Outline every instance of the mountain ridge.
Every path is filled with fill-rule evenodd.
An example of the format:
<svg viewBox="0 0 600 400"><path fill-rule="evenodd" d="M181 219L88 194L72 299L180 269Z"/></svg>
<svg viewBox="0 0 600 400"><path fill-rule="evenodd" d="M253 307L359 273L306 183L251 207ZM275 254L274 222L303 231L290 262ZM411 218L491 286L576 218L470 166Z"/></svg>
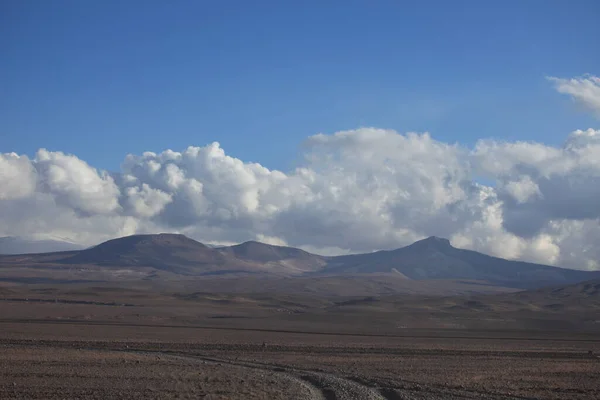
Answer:
<svg viewBox="0 0 600 400"><path fill-rule="evenodd" d="M271 245L255 241L249 241L236 245L213 248L180 234L159 234L133 235L109 240L91 248L64 254L31 255L20 257L0 256L0 265L14 263L54 263L58 265L82 265L109 268L150 269L172 274L191 276L250 274L269 276L368 276L389 274L411 280L468 280L486 282L498 286L524 289L575 283L600 277L600 271L592 272L566 269L552 266L502 259L473 251L453 247L448 239L433 236L394 250L385 250L369 253L335 256L321 256L292 247Z"/></svg>
<svg viewBox="0 0 600 400"><path fill-rule="evenodd" d="M0 238L0 255L34 254L39 253L80 250L85 247L65 240L53 239L42 239L33 237L15 236L5 236Z"/></svg>
<svg viewBox="0 0 600 400"><path fill-rule="evenodd" d="M600 275L600 271L594 272L575 270L540 264L505 259L488 255L471 250L455 248L450 244L449 240L432 236L401 248L373 253L335 257L328 265L329 272L342 273L362 273L387 272L391 266L411 279L417 280L424 279L469 279L490 281L498 285L507 285L524 289L546 285L574 283Z"/></svg>

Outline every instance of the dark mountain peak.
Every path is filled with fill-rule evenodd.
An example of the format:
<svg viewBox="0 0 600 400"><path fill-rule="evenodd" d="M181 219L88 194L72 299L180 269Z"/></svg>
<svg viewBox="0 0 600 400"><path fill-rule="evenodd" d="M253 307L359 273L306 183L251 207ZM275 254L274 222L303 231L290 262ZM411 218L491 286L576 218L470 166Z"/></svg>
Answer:
<svg viewBox="0 0 600 400"><path fill-rule="evenodd" d="M291 247L272 245L256 241L248 241L237 245L226 247L219 249L224 252L232 254L239 258L259 262L267 262L278 261L291 258L304 258L309 257L320 258L322 257L311 254L299 249Z"/></svg>
<svg viewBox="0 0 600 400"><path fill-rule="evenodd" d="M453 248L449 240L448 239L435 236L430 236L430 237L423 239L412 244L407 247L412 248L425 248L441 250Z"/></svg>
<svg viewBox="0 0 600 400"><path fill-rule="evenodd" d="M130 251L136 248L147 246L151 246L168 247L172 246L177 247L185 246L200 247L207 247L201 243L189 238L186 236L181 234L165 233L160 233L158 234L137 234L109 240L94 247L93 249L102 249L119 252L124 251Z"/></svg>
<svg viewBox="0 0 600 400"><path fill-rule="evenodd" d="M136 236L149 241L155 244L164 245L187 245L207 247L205 245L182 234L166 233L158 233L160 234L138 235L134 235Z"/></svg>
<svg viewBox="0 0 600 400"><path fill-rule="evenodd" d="M263 248L271 247L275 247L275 246L264 243L258 241L250 240L251 241L246 241L237 245L233 246L231 247L235 247L235 246L240 247L265 247Z"/></svg>
<svg viewBox="0 0 600 400"><path fill-rule="evenodd" d="M422 240L422 241L432 243L440 243L446 245L450 245L450 243L449 239L436 236L431 236L427 238Z"/></svg>
<svg viewBox="0 0 600 400"><path fill-rule="evenodd" d="M161 233L159 234L138 234L109 240L91 248L82 251L67 260L71 263L110 264L115 265L122 263L126 265L132 264L137 265L145 263L150 264L159 260L164 261L168 260L169 256L174 254L183 252L190 253L199 253L203 254L212 250L203 244L180 234Z"/></svg>

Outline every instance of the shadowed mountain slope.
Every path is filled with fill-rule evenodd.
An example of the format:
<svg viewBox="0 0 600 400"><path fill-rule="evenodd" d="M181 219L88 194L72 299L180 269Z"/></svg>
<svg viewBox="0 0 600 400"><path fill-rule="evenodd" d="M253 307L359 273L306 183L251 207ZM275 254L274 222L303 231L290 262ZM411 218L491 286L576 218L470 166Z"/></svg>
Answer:
<svg viewBox="0 0 600 400"><path fill-rule="evenodd" d="M191 275L216 275L257 273L273 275L297 275L320 268L325 264L323 258L295 248L268 245L257 242L247 242L236 246L213 248L182 235L174 234L158 234L154 235L136 235L110 240L60 261L64 263L124 267L149 267L178 274Z"/></svg>
<svg viewBox="0 0 600 400"><path fill-rule="evenodd" d="M136 235L110 240L89 249L84 250L71 257L64 259L63 263L74 264L89 264L109 266L132 267L136 266L151 267L162 270L183 274L200 274L224 269L229 270L236 264L240 270L246 270L249 266L183 235L173 234L157 234L155 235Z"/></svg>
<svg viewBox="0 0 600 400"><path fill-rule="evenodd" d="M276 246L254 241L249 241L241 244L218 249L222 254L234 256L235 258L249 262L265 264L283 264L289 269L295 270L299 273L320 270L326 263L326 257L318 256L296 248L281 246Z"/></svg>
<svg viewBox="0 0 600 400"><path fill-rule="evenodd" d="M591 272L572 270L493 257L473 251L454 248L447 239L431 237L399 249L372 253L330 257L315 255L296 248L270 245L252 241L233 246L213 248L181 235L173 234L156 234L152 235L135 235L111 240L81 251L13 256L0 256L0 280L3 273L8 274L7 269L28 268L28 279L42 271L48 276L51 267L60 272L68 265L67 272L77 265L80 272L77 279L91 279L92 273L97 273L98 279L117 279L102 277L121 269L133 279L145 277L149 279L177 279L177 275L202 277L207 276L231 276L252 274L257 276L302 277L314 279L329 277L349 278L355 280L375 279L384 283L387 275L395 282L403 279L407 282L392 285L405 287L415 281L447 281L449 285L463 282L468 285L488 285L497 287L526 289L569 284L592 279L600 278L600 272ZM346 280L329 279L337 287Z"/></svg>
<svg viewBox="0 0 600 400"><path fill-rule="evenodd" d="M600 272L591 272L566 269L543 265L503 259L468 250L454 248L447 239L431 237L399 249L388 251L380 251L374 253L333 257L321 272L331 274L389 272L396 270L411 279L419 280L428 279L459 279L482 280L496 285L523 288L529 288L578 282L600 276Z"/></svg>

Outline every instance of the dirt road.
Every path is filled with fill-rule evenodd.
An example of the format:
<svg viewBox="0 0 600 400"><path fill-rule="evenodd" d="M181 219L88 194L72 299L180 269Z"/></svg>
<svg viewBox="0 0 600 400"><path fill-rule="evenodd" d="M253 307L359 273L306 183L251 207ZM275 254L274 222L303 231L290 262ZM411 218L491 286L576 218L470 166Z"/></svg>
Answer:
<svg viewBox="0 0 600 400"><path fill-rule="evenodd" d="M582 350L588 343L563 344L565 348L555 349L553 343L545 343L546 349L521 343L499 350L505 343L488 350L482 348L472 339L473 348L443 348L449 339L439 339L437 348L412 347L402 348L393 343L382 345L374 339L370 347L367 338L337 337L333 346L331 335L311 337L312 343L298 342L298 336L286 338L285 334L277 333L280 343L263 347L259 344L247 344L242 333L237 332L239 343L231 337L220 343L98 340L40 340L11 338L0 340L0 399L63 399L67 398L116 399L128 398L153 399L179 398L230 399L297 399L301 400L362 399L366 400L397 399L591 399L600 397L600 384L596 378L600 372L600 361Z"/></svg>

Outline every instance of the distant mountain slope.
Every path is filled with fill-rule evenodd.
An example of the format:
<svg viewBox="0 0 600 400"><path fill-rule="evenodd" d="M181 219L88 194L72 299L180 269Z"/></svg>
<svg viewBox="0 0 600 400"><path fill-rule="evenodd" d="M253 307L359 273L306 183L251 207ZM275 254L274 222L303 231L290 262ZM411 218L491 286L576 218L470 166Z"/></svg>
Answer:
<svg viewBox="0 0 600 400"><path fill-rule="evenodd" d="M422 240L400 249L363 254L329 257L312 254L296 248L270 245L252 241L233 246L213 248L182 235L170 234L136 235L110 240L88 249L63 253L37 254L21 256L0 256L0 267L54 268L62 265L79 266L84 266L78 280L91 276L92 272L110 274L110 270L125 269L132 276L145 276L149 279L177 279L177 275L202 277L213 275L244 275L294 277L302 276L319 279L326 277L352 277L358 279L365 275L393 276L394 280L403 279L407 281L406 286L412 281L447 281L449 285L463 282L471 285L475 281L480 285L488 285L498 287L523 289L570 284L600 277L600 272L590 272L564 269L543 265L507 260L468 250L454 248L448 240L435 237Z"/></svg>
<svg viewBox="0 0 600 400"><path fill-rule="evenodd" d="M250 267L214 249L183 235L173 234L155 234L153 235L136 235L110 240L92 248L81 251L72 257L67 258L62 262L70 264L93 264L97 265L131 267L137 266L154 268L181 274L199 275L222 270L232 270L247 271Z"/></svg>
<svg viewBox="0 0 600 400"><path fill-rule="evenodd" d="M296 248L270 245L254 241L249 241L238 245L226 247L218 249L222 254L232 255L238 259L254 263L284 265L291 269L296 269L299 273L320 270L326 263L326 258L321 256L315 255Z"/></svg>
<svg viewBox="0 0 600 400"><path fill-rule="evenodd" d="M154 235L136 235L110 240L61 260L61 263L129 267L149 267L178 274L199 276L206 275L247 274L297 275L320 268L325 264L322 257L311 254L298 249L271 245L255 242L248 242L234 246L216 248L208 246L182 235L174 234L156 234Z"/></svg>
<svg viewBox="0 0 600 400"><path fill-rule="evenodd" d="M0 237L0 254L4 255L46 253L64 251L79 250L83 248L83 246L65 241L45 239L43 240L21 237L6 236L8 237Z"/></svg>
<svg viewBox="0 0 600 400"><path fill-rule="evenodd" d="M495 285L522 288L532 288L553 285L573 283L592 278L600 277L600 272L590 272L565 269L544 265L508 260L490 256L473 251L454 248L446 238L430 237L400 249L364 254L333 257L329 260L327 266L320 272L331 274L389 272L395 269L409 278L418 280L429 279L458 279L481 280L489 282Z"/></svg>

